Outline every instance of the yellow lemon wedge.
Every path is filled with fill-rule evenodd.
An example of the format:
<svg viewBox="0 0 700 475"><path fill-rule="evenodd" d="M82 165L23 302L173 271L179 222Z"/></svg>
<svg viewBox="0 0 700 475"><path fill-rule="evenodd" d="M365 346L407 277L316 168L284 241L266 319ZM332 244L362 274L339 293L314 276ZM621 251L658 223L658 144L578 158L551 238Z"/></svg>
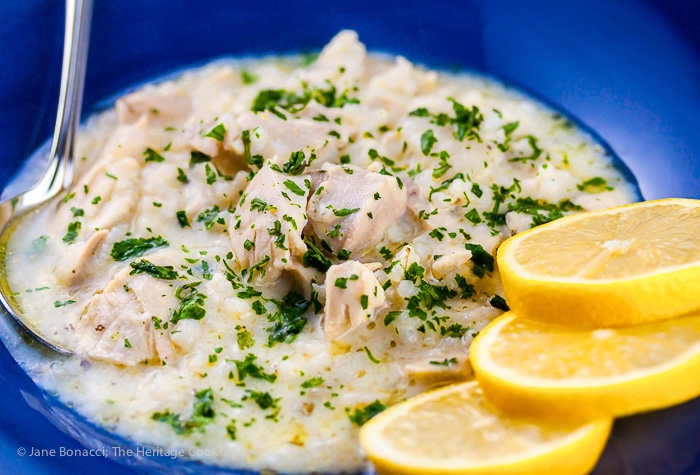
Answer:
<svg viewBox="0 0 700 475"><path fill-rule="evenodd" d="M621 326L660 320L700 310L700 200L682 199L666 199L640 203L565 217L512 237L499 246L497 257L506 299L511 309L522 317L544 321L594 327Z"/></svg>
<svg viewBox="0 0 700 475"><path fill-rule="evenodd" d="M531 474L584 474L593 469L607 440L611 425L610 418L593 422L550 425L507 417L484 399L477 381L454 385L416 396L394 406L365 424L360 431L360 441L369 458L381 475L439 475L474 474L484 475Z"/></svg>
<svg viewBox="0 0 700 475"><path fill-rule="evenodd" d="M665 407L686 401L700 395L700 313L686 317L628 327L590 330L559 326L523 319L512 312L507 312L495 320L476 337L470 348L470 362L486 397L508 413L546 418L586 419L624 415Z"/></svg>

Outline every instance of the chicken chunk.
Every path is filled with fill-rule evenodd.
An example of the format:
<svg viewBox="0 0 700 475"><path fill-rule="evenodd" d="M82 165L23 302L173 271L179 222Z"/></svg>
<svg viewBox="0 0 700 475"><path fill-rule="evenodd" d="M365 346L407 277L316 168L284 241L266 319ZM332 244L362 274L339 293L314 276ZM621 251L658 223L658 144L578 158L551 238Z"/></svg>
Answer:
<svg viewBox="0 0 700 475"><path fill-rule="evenodd" d="M148 85L138 91L119 99L116 103L117 114L120 124L131 124L143 116L147 116L149 120L163 124L170 124L178 122L184 119L190 114L191 108L190 100L172 83L166 83L158 86Z"/></svg>
<svg viewBox="0 0 700 475"><path fill-rule="evenodd" d="M60 204L55 220L56 223L64 223L72 221L82 221L82 230L103 229L109 229L132 217L138 200L138 192L140 185L141 168L135 158L126 157L110 161L104 160L94 166L79 182ZM89 234L82 232L80 238L88 238Z"/></svg>
<svg viewBox="0 0 700 475"><path fill-rule="evenodd" d="M245 145L242 138L243 131L249 131L251 155L260 155L264 157L273 157L277 155L282 161L286 161L292 152L303 151L308 158L313 151L319 159L327 160L338 156L338 149L343 147L347 142L346 138L340 138L329 134L333 129L334 123L314 121L312 117L318 115L322 111L327 114L326 108L312 102L301 114L294 114L300 118L290 118L284 120L270 112L245 112L238 117L234 125L229 129L224 141L224 148L243 157L245 150Z"/></svg>
<svg viewBox="0 0 700 475"><path fill-rule="evenodd" d="M407 197L405 187L399 184L396 178L352 167L331 166L326 171L326 178L321 182L309 201L308 211L309 221L317 237L327 242L336 255L342 248L349 252L355 260L379 244L383 239L388 228L393 225L406 209Z"/></svg>
<svg viewBox="0 0 700 475"><path fill-rule="evenodd" d="M338 33L323 49L316 60L310 66L300 69L289 79L295 81L300 80L311 85L323 87L327 79L336 84L340 92L351 89L362 79L365 72L367 52L365 46L359 41L357 32L345 30Z"/></svg>
<svg viewBox="0 0 700 475"><path fill-rule="evenodd" d="M102 292L94 295L79 323L78 330L80 336L79 351L92 358L128 366L132 366L154 358L166 361L172 359L173 349L168 330L154 327L152 320L154 316L165 321L178 305L168 281L160 280L144 274L129 275L131 268L127 268L117 274Z"/></svg>
<svg viewBox="0 0 700 475"><path fill-rule="evenodd" d="M307 249L300 235L308 220L305 212L310 184L303 176L291 176L274 170L266 164L249 183L238 205L228 230L234 255L240 268L250 272L249 277L258 284L266 286L273 284L281 278L284 271L301 265L301 258Z"/></svg>
<svg viewBox="0 0 700 475"><path fill-rule="evenodd" d="M524 214L513 212L508 212L505 216L506 225L511 237L519 233L526 231L530 229L532 224L532 216Z"/></svg>
<svg viewBox="0 0 700 475"><path fill-rule="evenodd" d="M59 279L65 281L68 286L74 288L82 284L93 269L93 257L104 242L108 234L108 230L101 230L92 234L90 238L76 245L81 247L75 251L66 254L66 256L57 267L55 273Z"/></svg>
<svg viewBox="0 0 700 475"><path fill-rule="evenodd" d="M375 318L377 311L385 304L385 296L384 291L373 272L380 264L363 264L357 261L348 261L341 264L331 266L326 273L325 287L326 297L323 329L326 336L329 340L335 340Z"/></svg>
<svg viewBox="0 0 700 475"><path fill-rule="evenodd" d="M408 61L402 57L398 57L395 65L386 71L373 77L367 88L367 96L363 99L364 104L374 109L382 110L384 113L380 115L385 123L394 123L407 112L407 108L410 103L406 98L411 97L434 90L437 84L437 74L433 72L424 72L415 67Z"/></svg>

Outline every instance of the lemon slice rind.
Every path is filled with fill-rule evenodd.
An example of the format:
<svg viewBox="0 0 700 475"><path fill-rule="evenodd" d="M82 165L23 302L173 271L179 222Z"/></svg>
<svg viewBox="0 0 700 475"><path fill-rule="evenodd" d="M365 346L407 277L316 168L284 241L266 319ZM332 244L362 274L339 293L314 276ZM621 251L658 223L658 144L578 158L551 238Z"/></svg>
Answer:
<svg viewBox="0 0 700 475"><path fill-rule="evenodd" d="M696 261L665 267L631 276L601 279L535 274L519 263L515 256L522 243L544 232L552 230L563 230L579 221L594 219L598 216L624 213L650 207L679 206L690 209L700 209L700 201L687 199L668 199L627 205L599 211L569 216L519 234L505 241L498 249L497 258L504 289L504 295L511 309L522 317L535 320L585 327L623 326L662 320L700 310L700 261Z"/></svg>
<svg viewBox="0 0 700 475"><path fill-rule="evenodd" d="M671 360L646 368L632 371L628 374L603 377L556 380L549 378L540 378L523 374L515 368L505 367L494 362L489 350L503 328L518 317L511 311L496 319L478 335L470 348L470 362L485 394L490 401L508 413L553 419L587 419L603 417L617 417L670 406L690 400L700 395L700 342L691 345L679 355Z"/></svg>
<svg viewBox="0 0 700 475"><path fill-rule="evenodd" d="M606 443L613 422L607 418L585 423L569 433L549 443L540 443L520 453L505 453L481 459L455 456L455 457L435 459L422 457L396 448L392 443L391 439L383 434L383 430L397 418L437 396L462 391L468 386L478 384L473 382L454 385L416 396L389 409L376 417L361 429L360 440L371 461L382 475L391 474L449 475L466 474L480 475L533 474L550 473L567 474L584 474L591 470L597 461ZM470 430L468 426L463 430Z"/></svg>

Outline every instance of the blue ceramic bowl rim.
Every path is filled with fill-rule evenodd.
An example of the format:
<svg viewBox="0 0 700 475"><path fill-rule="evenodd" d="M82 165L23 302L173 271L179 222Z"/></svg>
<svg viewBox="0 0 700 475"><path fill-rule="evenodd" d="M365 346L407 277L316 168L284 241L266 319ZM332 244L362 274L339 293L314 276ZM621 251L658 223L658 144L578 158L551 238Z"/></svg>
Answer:
<svg viewBox="0 0 700 475"><path fill-rule="evenodd" d="M71 405L60 400L58 396L39 386L24 369L2 340L3 354L19 367L19 377L26 380L25 388L31 388L32 394L23 391L25 398L32 408L38 411L58 429L88 449L109 449L108 458L120 464L161 473L175 469L176 473L199 473L203 471L234 475L261 475L260 471L250 469L221 466L188 459L159 456L160 451L167 450L151 444L139 444L96 423L81 414ZM487 73L471 68L443 68L431 66L437 72L465 73L492 80L542 104L590 136L591 140L602 147L605 156L611 160L611 164L633 188L638 201L644 200L637 180L629 168L601 135L572 113L558 104L531 89L511 80L506 80L493 73ZM180 77L185 72L212 63L230 60L238 61L275 56L281 57L297 54L308 54L293 51L275 55L220 56L187 64L162 74L146 78L96 102L84 116L81 125L94 116L112 107L119 98L148 84L157 84ZM26 158L6 184L5 189L12 185L24 171L25 165L35 157L48 154L51 139L50 137ZM5 319L0 324L12 329L18 339L28 340L22 329L4 310L0 309ZM126 452L130 450L133 456L124 457L121 451L117 457L114 453L117 447ZM372 51L393 56L397 55L389 51ZM156 456L139 455L148 451ZM282 472L273 472L279 475L286 475ZM34 351L44 351L35 347Z"/></svg>

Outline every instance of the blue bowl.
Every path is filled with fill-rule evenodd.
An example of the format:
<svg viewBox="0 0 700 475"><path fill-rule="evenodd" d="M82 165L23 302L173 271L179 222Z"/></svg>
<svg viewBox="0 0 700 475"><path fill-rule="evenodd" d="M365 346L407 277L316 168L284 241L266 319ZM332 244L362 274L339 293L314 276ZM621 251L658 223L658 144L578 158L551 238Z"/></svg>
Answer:
<svg viewBox="0 0 700 475"><path fill-rule="evenodd" d="M298 0L291 2L239 2L154 0L130 3L104 0L96 1L84 103L86 112L128 86L210 58L320 49L339 29L354 28L370 49L400 54L416 62L439 68L465 68L502 78L573 114L599 134L637 177L644 198L700 197L700 137L697 119L700 102L700 37L695 28L700 19L700 3L683 0L595 0L549 1L469 0L440 2L355 0L352 4ZM216 468L140 453L135 445L90 423L37 388L4 347L0 346L0 471L17 474L170 472L217 472ZM53 125L60 71L63 13L61 0L6 0L0 4L0 71L0 141L3 145L0 186L4 186L28 155L49 137ZM596 474L688 474L700 472L700 399L677 407L618 420ZM86 447L98 450L90 456L67 455ZM34 457L32 451L53 450L55 455Z"/></svg>

